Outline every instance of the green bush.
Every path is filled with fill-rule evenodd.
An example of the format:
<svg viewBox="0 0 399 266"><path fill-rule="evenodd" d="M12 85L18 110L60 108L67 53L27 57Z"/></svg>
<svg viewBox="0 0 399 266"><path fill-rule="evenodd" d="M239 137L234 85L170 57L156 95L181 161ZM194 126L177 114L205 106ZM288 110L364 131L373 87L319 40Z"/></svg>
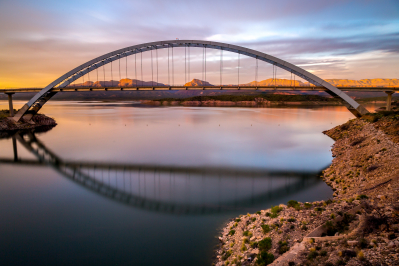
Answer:
<svg viewBox="0 0 399 266"><path fill-rule="evenodd" d="M358 195L356 199L359 200L364 199L368 199L368 196L363 194L359 195Z"/></svg>
<svg viewBox="0 0 399 266"><path fill-rule="evenodd" d="M235 234L235 230L230 230L228 234L232 236L233 235Z"/></svg>
<svg viewBox="0 0 399 266"><path fill-rule="evenodd" d="M259 250L263 251L267 251L271 249L272 245L272 241L270 237L268 237L258 242L258 244Z"/></svg>
<svg viewBox="0 0 399 266"><path fill-rule="evenodd" d="M265 251L261 251L257 256L257 262L256 260L257 265L258 265L262 266L271 264L274 260L274 255Z"/></svg>
<svg viewBox="0 0 399 266"><path fill-rule="evenodd" d="M252 220L252 222L256 221L256 218L254 217L250 219Z"/></svg>
<svg viewBox="0 0 399 266"><path fill-rule="evenodd" d="M294 207L299 204L298 201L294 200L290 200L289 202L288 200L287 207Z"/></svg>
<svg viewBox="0 0 399 266"><path fill-rule="evenodd" d="M262 224L261 226L264 233L266 233L270 232L270 228L269 225L265 224Z"/></svg>
<svg viewBox="0 0 399 266"><path fill-rule="evenodd" d="M306 209L308 209L312 207L312 204L310 203L304 203L305 210Z"/></svg>
<svg viewBox="0 0 399 266"><path fill-rule="evenodd" d="M252 233L249 231L244 231L243 234L243 236L252 236Z"/></svg>
<svg viewBox="0 0 399 266"><path fill-rule="evenodd" d="M222 258L223 261L227 260L232 254L232 251L230 250L228 251L227 251L223 254L221 258Z"/></svg>
<svg viewBox="0 0 399 266"><path fill-rule="evenodd" d="M285 241L279 241L278 244L278 249L277 249L279 254L282 254L288 251L289 249L288 243Z"/></svg>
<svg viewBox="0 0 399 266"><path fill-rule="evenodd" d="M319 254L317 251L312 251L308 254L307 258L311 260L317 257Z"/></svg>
<svg viewBox="0 0 399 266"><path fill-rule="evenodd" d="M290 218L286 221L291 222L295 222L297 220L294 218Z"/></svg>
<svg viewBox="0 0 399 266"><path fill-rule="evenodd" d="M237 222L237 223L241 221L241 219L236 219L235 222Z"/></svg>

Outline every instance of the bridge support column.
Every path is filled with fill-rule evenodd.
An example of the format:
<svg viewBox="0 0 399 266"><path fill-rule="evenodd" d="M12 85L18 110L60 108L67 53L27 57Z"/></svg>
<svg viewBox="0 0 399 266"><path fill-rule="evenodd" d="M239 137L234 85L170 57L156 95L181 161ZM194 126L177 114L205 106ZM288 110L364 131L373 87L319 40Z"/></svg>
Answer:
<svg viewBox="0 0 399 266"><path fill-rule="evenodd" d="M386 111L391 111L392 107L391 109L392 95L395 92L391 91L385 91L385 92L387 95L387 100Z"/></svg>
<svg viewBox="0 0 399 266"><path fill-rule="evenodd" d="M15 162L18 161L18 157L17 146L15 134L12 138L13 145L14 159Z"/></svg>
<svg viewBox="0 0 399 266"><path fill-rule="evenodd" d="M5 93L8 95L9 107L10 117L13 117L14 115L14 111L13 107L12 96L14 93Z"/></svg>

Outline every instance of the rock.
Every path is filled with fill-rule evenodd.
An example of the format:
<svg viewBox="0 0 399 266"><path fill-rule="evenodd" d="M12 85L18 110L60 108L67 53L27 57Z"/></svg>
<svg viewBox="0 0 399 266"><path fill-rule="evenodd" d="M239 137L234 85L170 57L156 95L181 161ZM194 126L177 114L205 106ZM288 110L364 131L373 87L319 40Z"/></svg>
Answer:
<svg viewBox="0 0 399 266"><path fill-rule="evenodd" d="M352 246L356 246L358 243L359 242L355 240L353 241L347 241L347 244Z"/></svg>

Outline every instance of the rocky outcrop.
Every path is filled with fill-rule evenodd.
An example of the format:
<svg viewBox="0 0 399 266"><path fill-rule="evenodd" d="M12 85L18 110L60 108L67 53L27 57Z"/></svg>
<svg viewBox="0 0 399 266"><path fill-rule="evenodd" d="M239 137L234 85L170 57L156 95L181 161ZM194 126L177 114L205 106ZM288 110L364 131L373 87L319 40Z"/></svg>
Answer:
<svg viewBox="0 0 399 266"><path fill-rule="evenodd" d="M52 118L46 116L42 114L36 114L29 122L25 121L15 122L14 120L7 118L1 118L0 121L0 132L11 131L22 130L31 129L43 126L52 127L57 125L56 121Z"/></svg>
<svg viewBox="0 0 399 266"><path fill-rule="evenodd" d="M399 113L387 113L385 114L372 114L377 120L366 116L361 119L354 119L342 125L324 132L336 141L332 149L334 158L330 167L323 171L322 179L334 189L334 198L326 201L309 203L300 203L291 200L287 205L281 205L231 220L221 232L220 245L217 251L216 265L234 264L239 265L386 265L399 265L399 194L399 140L396 136L399 131L394 132L390 131L399 121Z"/></svg>

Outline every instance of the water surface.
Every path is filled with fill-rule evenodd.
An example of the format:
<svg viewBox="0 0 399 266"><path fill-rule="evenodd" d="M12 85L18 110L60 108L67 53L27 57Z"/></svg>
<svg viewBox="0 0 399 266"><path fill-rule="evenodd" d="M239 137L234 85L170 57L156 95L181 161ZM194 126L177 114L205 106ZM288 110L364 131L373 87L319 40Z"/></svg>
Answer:
<svg viewBox="0 0 399 266"><path fill-rule="evenodd" d="M316 175L332 161L330 148L334 141L320 132L353 118L344 107L299 108L144 107L129 103L105 104L101 103L50 102L41 111L57 120L58 126L47 132L15 136L16 152L11 138L0 140L0 239L0 265L52 264L63 265L80 264L103 265L210 265L219 230L227 220L241 214L252 212L294 199L301 201L312 201L330 198L333 193ZM7 101L0 103L1 110L7 108Z"/></svg>

